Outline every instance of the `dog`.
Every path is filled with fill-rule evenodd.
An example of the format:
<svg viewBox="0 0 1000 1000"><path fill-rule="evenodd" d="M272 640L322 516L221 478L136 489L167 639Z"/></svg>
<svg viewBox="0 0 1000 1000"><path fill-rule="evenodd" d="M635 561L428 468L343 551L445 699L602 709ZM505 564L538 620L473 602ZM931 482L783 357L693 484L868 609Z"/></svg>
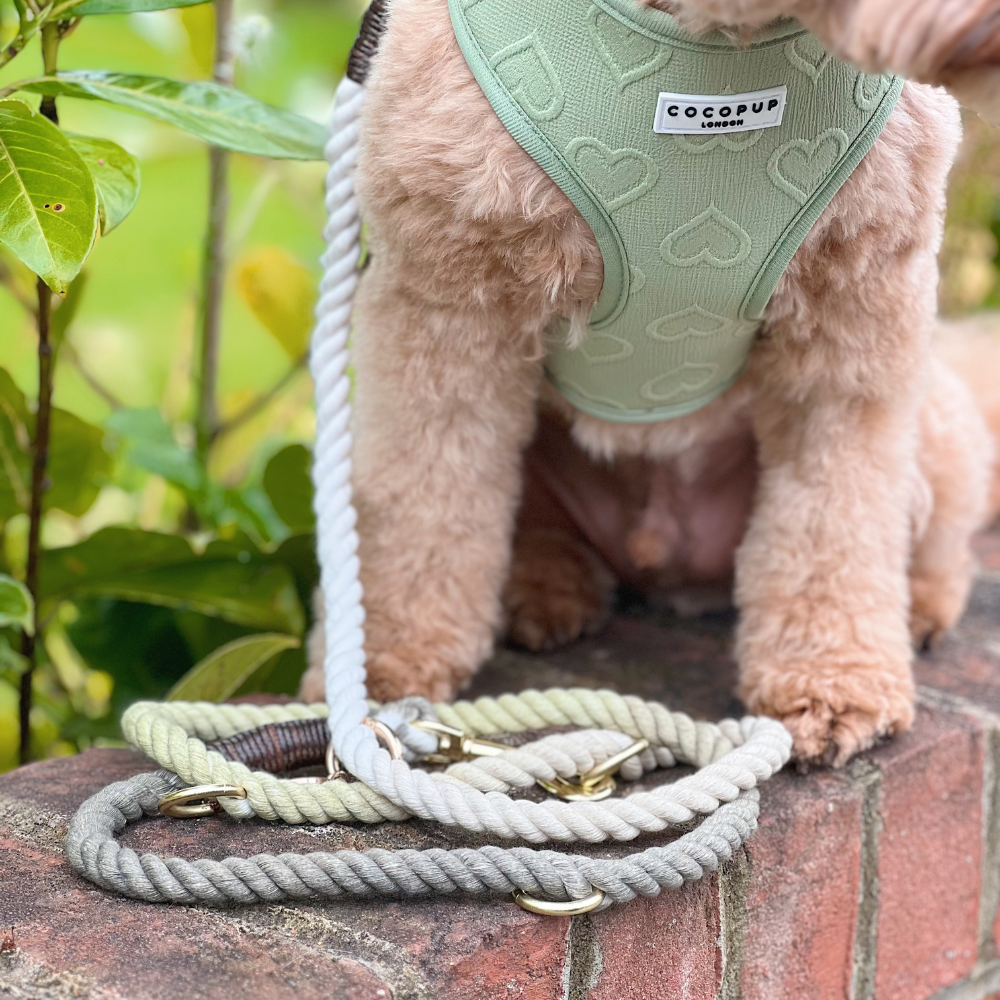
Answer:
<svg viewBox="0 0 1000 1000"><path fill-rule="evenodd" d="M1000 110L1000 0L650 0L692 33L717 28L744 40L782 18L796 17L830 53L868 71L908 77L881 134L805 237L770 298L740 377L720 395L696 411L657 423L617 423L578 410L542 375L553 324L563 318L578 343L605 282L605 263L593 230L575 205L502 124L462 55L445 0L395 0L368 85L356 182L372 255L355 301L354 489L358 512L369 692L381 701L411 694L450 699L488 656L500 628L531 649L564 642L599 624L616 579L647 589L716 588L734 577L740 693L749 711L774 716L790 727L799 759L840 765L878 738L908 728L913 718L912 648L950 629L963 610L973 574L970 538L987 513L993 442L966 385L931 355L946 179L960 139L958 105L940 84L990 115ZM316 629L300 695L322 699L322 634Z"/></svg>

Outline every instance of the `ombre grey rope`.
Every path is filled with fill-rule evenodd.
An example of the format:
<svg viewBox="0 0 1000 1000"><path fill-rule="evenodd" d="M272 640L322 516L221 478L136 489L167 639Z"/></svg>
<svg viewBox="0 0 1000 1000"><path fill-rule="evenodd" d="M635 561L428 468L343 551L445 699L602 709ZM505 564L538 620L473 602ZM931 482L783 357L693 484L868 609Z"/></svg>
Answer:
<svg viewBox="0 0 1000 1000"><path fill-rule="evenodd" d="M715 871L755 830L760 803L757 788L744 791L676 841L619 859L595 858L520 847L503 849L496 847L388 851L382 850L261 854L249 858L201 859L191 862L175 857L164 859L119 846L114 837L130 822L156 813L159 799L185 784L177 775L161 769L114 783L85 801L72 820L65 845L73 870L104 888L132 898L152 902L232 904L363 896L417 897L432 894L474 894L523 892L555 901L581 899L599 888L606 893L605 905L658 894L661 888L674 888Z"/></svg>

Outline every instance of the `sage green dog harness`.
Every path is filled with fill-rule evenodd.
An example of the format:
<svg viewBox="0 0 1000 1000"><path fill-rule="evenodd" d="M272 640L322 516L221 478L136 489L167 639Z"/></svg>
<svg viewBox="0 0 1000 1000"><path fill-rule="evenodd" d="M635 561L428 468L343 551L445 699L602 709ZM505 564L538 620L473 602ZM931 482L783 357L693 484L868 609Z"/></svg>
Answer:
<svg viewBox="0 0 1000 1000"><path fill-rule="evenodd" d="M902 79L864 74L830 56L796 21L784 20L741 47L719 32L693 37L669 15L629 0L448 0L456 36L470 68L505 127L570 198L592 228L604 260L604 285L583 344L567 347L565 320L550 329L547 374L569 401L588 414L618 422L651 422L689 414L722 393L738 377L775 286L809 230L879 136L902 90Z"/></svg>

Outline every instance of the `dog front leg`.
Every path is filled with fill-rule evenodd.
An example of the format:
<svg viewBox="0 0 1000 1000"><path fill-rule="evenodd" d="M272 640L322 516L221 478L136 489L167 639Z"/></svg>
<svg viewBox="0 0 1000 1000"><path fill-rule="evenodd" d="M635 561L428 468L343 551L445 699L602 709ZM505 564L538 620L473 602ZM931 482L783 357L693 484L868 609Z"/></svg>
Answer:
<svg viewBox="0 0 1000 1000"><path fill-rule="evenodd" d="M916 476L915 391L913 377L879 399L816 384L796 403L772 387L757 399L755 420L760 446L761 473L755 513L737 556L736 599L741 612L737 641L742 695L749 709L781 718L792 731L799 758L841 763L882 735L909 727L913 713L907 577L912 491Z"/></svg>
<svg viewBox="0 0 1000 1000"><path fill-rule="evenodd" d="M842 762L880 736L909 727L913 716L908 580L913 514L921 481L917 461L920 413L930 380L929 333L935 320L938 246L944 179L951 151L928 144L911 154L905 145L915 120L941 131L949 114L936 91L908 86L886 131L797 254L769 306L766 326L752 353L747 375L754 391L753 418L759 445L760 476L754 512L737 556L736 599L742 613L737 638L742 694L750 710L780 717L793 732L799 757ZM906 184L887 195L880 178L896 176Z"/></svg>
<svg viewBox="0 0 1000 1000"><path fill-rule="evenodd" d="M361 574L367 615L365 624L369 693L380 701L415 693L434 699L449 699L489 653L500 613L499 596L507 568L520 476L520 451L530 438L540 368L510 312L495 303L488 310L469 303L429 302L379 266L378 257L362 284L355 307L357 395L355 407L354 481L359 521Z"/></svg>

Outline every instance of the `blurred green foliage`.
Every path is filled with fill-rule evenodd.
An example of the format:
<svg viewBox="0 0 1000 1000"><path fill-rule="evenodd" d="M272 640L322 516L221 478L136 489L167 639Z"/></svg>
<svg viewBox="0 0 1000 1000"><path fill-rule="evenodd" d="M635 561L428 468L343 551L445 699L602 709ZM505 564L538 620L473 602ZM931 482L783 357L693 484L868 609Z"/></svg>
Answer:
<svg viewBox="0 0 1000 1000"><path fill-rule="evenodd" d="M58 87L60 125L95 177L103 234L53 315L52 338L56 356L51 441L42 539L31 756L59 755L120 738L116 719L136 698L223 697L250 690L293 692L305 663L302 650L316 577L307 443L313 434L310 381L304 365L321 252L323 162L232 154L218 396L219 424L206 465L194 450L196 330L201 258L209 203L206 144L154 117L139 117L99 101L74 99L69 84ZM17 763L17 685L24 665L17 634L32 621L24 587L30 454L37 395L35 276L7 247L0 252L0 771ZM237 0L235 18L236 84L245 94L323 123L360 19L362 3L346 0L322 3ZM214 7L204 6L84 18L59 47L59 70L103 70L198 81L212 76ZM28 50L0 70L0 87L40 72L37 51ZM0 3L4 43L18 27L15 8ZM87 0L87 5L115 3L141 8L142 0ZM214 139L215 120L188 130ZM15 98L37 108L38 99L20 90ZM231 147L242 141L236 130L226 138Z"/></svg>
<svg viewBox="0 0 1000 1000"><path fill-rule="evenodd" d="M955 316L986 308L1000 309L1000 129L990 127L976 115L964 113L965 138L949 186L947 226L941 256L942 278L940 292L941 310L946 315Z"/></svg>

